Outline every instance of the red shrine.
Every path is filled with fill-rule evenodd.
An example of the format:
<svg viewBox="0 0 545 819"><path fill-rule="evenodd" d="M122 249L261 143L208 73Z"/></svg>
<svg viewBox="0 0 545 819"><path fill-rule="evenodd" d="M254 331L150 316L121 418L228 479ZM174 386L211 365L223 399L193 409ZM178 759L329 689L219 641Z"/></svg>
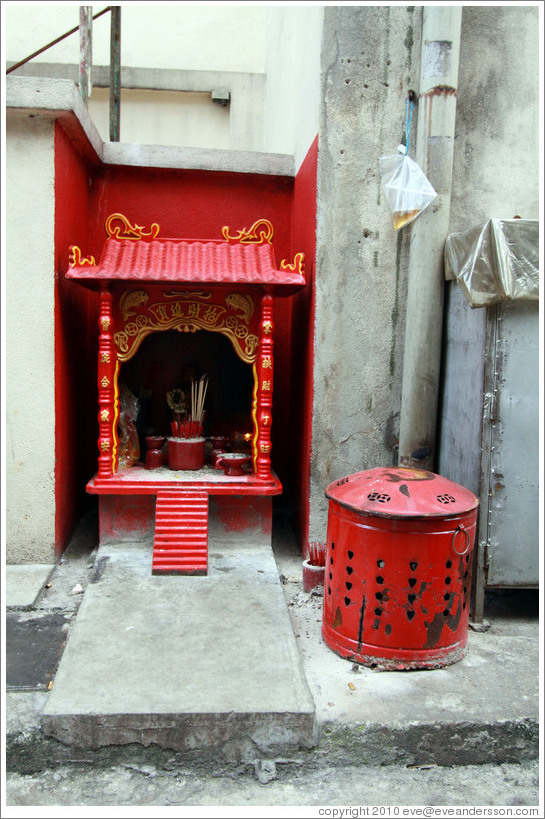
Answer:
<svg viewBox="0 0 545 819"><path fill-rule="evenodd" d="M303 253L296 254L293 264L283 260L277 269L272 244L273 226L263 218L234 235L224 226L222 239L196 240L160 237L157 223L148 230L132 225L122 214L112 214L105 223L108 236L98 265L93 257L83 258L78 246L72 246L67 277L99 292L98 379L98 472L87 485L88 492L99 495L100 540L118 535L121 527L129 537L132 529L154 527L153 574L205 574L207 570L209 498L213 497L220 514L240 530L257 514L271 524L272 496L282 493L281 483L271 468L271 428L273 417L274 336L273 297L290 296L305 285ZM210 464L186 471L164 464L150 470L141 459L128 464L122 456L120 390L127 387L131 395L140 396L147 412L145 435L168 436L171 426L165 392L177 386L184 366L194 372L205 371L210 386L204 406L206 412L205 435L232 437L242 429L250 451L246 469L219 469Z"/></svg>

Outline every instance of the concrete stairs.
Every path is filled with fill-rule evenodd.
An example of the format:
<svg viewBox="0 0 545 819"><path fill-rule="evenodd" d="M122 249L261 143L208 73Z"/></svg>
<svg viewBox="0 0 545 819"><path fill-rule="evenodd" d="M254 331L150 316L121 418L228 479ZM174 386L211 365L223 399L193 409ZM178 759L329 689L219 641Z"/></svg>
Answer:
<svg viewBox="0 0 545 819"><path fill-rule="evenodd" d="M152 574L206 574L208 561L208 493L174 488L161 490L157 493L152 569Z"/></svg>

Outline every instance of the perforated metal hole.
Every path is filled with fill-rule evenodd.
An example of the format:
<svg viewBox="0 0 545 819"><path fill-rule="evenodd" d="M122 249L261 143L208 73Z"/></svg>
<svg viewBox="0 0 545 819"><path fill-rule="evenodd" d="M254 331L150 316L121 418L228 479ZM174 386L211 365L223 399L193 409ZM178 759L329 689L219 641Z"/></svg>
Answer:
<svg viewBox="0 0 545 819"><path fill-rule="evenodd" d="M383 612L383 609L379 607L375 608L374 612L376 616L380 616Z"/></svg>
<svg viewBox="0 0 545 819"><path fill-rule="evenodd" d="M384 578L380 575L376 577L376 580L377 584L382 585L384 582Z"/></svg>
<svg viewBox="0 0 545 819"><path fill-rule="evenodd" d="M377 565L379 568L383 568L385 565L385 564L384 560L380 559L377 561Z"/></svg>
<svg viewBox="0 0 545 819"><path fill-rule="evenodd" d="M411 561L409 564L411 571L415 571L418 565L419 564L415 561Z"/></svg>
<svg viewBox="0 0 545 819"><path fill-rule="evenodd" d="M437 499L440 503L447 504L453 503L457 501L456 500L452 495L444 493L444 494L437 495Z"/></svg>
<svg viewBox="0 0 545 819"><path fill-rule="evenodd" d="M346 606L349 606L351 602L351 598L350 598L347 596L345 596L344 601Z"/></svg>
<svg viewBox="0 0 545 819"><path fill-rule="evenodd" d="M349 550L348 549L347 553L349 560L352 560L354 556L354 552Z"/></svg>
<svg viewBox="0 0 545 819"><path fill-rule="evenodd" d="M375 596L377 600L382 600L384 596L382 592L377 592L376 591Z"/></svg>
<svg viewBox="0 0 545 819"><path fill-rule="evenodd" d="M407 596L408 602L411 604L415 602L416 596L415 594L410 594Z"/></svg>
<svg viewBox="0 0 545 819"><path fill-rule="evenodd" d="M409 585L412 587L410 588L414 587L417 581L417 578L414 577L411 577L408 579Z"/></svg>
<svg viewBox="0 0 545 819"><path fill-rule="evenodd" d="M410 621L411 620L413 619L415 615L415 611L413 610L407 610L407 617Z"/></svg>
<svg viewBox="0 0 545 819"><path fill-rule="evenodd" d="M353 584L351 582L347 581L345 581L345 585L347 589L347 590L351 590Z"/></svg>
<svg viewBox="0 0 545 819"><path fill-rule="evenodd" d="M353 572L354 571L352 567L351 566L347 566L346 569L347 574L351 575Z"/></svg>
<svg viewBox="0 0 545 819"><path fill-rule="evenodd" d="M445 578L445 582L448 586L451 582L451 580L450 576L448 576Z"/></svg>
<svg viewBox="0 0 545 819"><path fill-rule="evenodd" d="M448 560L445 565L446 565L446 568L449 569L452 567L452 561L450 560Z"/></svg>
<svg viewBox="0 0 545 819"><path fill-rule="evenodd" d="M367 499L374 502L385 503L390 502L390 496L384 493L373 492L368 494Z"/></svg>

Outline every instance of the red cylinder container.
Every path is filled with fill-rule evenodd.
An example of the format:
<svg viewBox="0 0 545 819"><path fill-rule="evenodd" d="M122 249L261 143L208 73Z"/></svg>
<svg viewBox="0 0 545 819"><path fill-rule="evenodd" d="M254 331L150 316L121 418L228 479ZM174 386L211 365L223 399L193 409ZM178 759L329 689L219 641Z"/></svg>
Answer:
<svg viewBox="0 0 545 819"><path fill-rule="evenodd" d="M356 662L385 670L436 668L455 663L463 657L467 644L473 544L475 539L478 498L469 490L438 475L422 470L392 467L374 469L356 473L330 484L325 491L329 501L322 635L327 645L338 654Z"/></svg>

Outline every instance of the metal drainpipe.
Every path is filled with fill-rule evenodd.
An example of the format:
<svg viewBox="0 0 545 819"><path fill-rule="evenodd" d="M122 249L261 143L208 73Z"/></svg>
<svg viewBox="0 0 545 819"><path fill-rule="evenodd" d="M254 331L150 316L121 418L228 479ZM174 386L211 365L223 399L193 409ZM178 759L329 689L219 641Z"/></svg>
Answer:
<svg viewBox="0 0 545 819"><path fill-rule="evenodd" d="M453 152L462 7L425 6L423 11L422 47L417 127L416 160L438 193L437 199L412 223L409 256L406 325L402 386L398 463L402 466L416 467L434 471L435 445L441 354L444 285L443 250L449 226Z"/></svg>

